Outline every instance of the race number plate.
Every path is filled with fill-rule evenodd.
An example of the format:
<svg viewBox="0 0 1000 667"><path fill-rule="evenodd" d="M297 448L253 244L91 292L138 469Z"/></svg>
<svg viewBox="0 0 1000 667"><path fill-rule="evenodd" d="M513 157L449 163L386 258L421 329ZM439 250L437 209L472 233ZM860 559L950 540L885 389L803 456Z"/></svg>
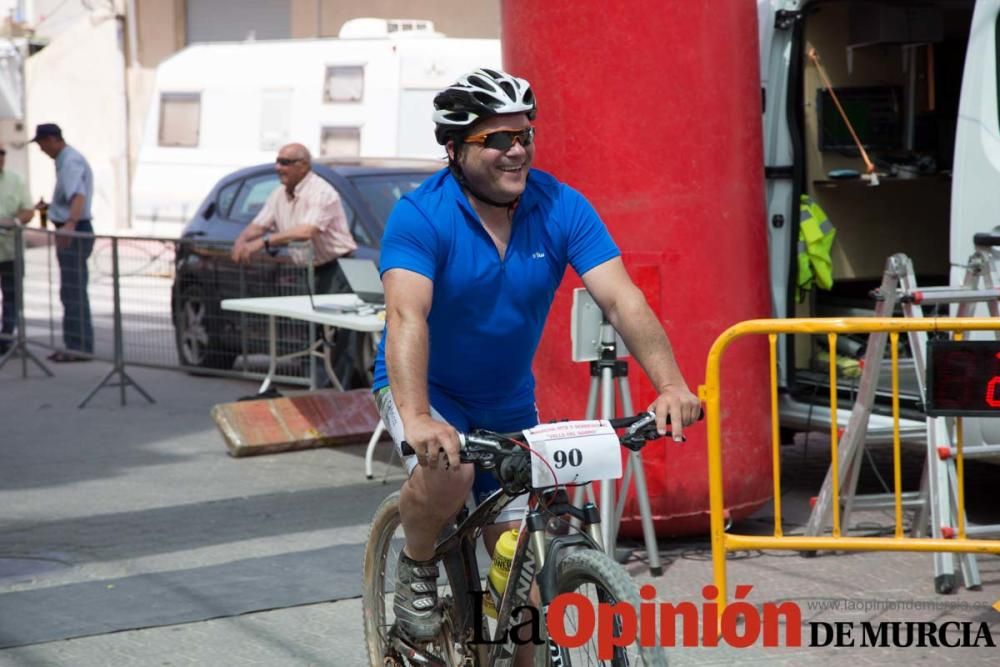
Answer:
<svg viewBox="0 0 1000 667"><path fill-rule="evenodd" d="M1000 341L928 341L927 392L926 413L932 416L1000 416Z"/></svg>
<svg viewBox="0 0 1000 667"><path fill-rule="evenodd" d="M606 420L585 421L571 421L540 425L524 432L529 446L539 455L532 455L532 485L536 488L550 487L559 484L580 484L596 480L619 479L622 475L621 452L619 438ZM541 460L548 461L548 466Z"/></svg>

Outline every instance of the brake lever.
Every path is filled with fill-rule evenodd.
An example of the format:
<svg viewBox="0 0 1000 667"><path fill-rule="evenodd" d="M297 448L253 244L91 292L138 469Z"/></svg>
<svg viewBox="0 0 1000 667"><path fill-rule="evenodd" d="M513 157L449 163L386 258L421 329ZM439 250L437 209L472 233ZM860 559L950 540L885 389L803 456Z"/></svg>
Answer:
<svg viewBox="0 0 1000 667"><path fill-rule="evenodd" d="M646 411L643 416L627 428L625 433L621 439L622 445L633 451L639 451L644 447L646 442L660 437L655 428L655 414L651 411Z"/></svg>
<svg viewBox="0 0 1000 667"><path fill-rule="evenodd" d="M637 451L641 450L645 443L672 434L668 433L661 436L655 428L655 413L651 410L645 412L642 417L628 427L625 434L621 440L622 444L633 451ZM686 437L682 436L680 440L675 440L675 442L686 442Z"/></svg>
<svg viewBox="0 0 1000 667"><path fill-rule="evenodd" d="M647 427L652 423L655 423L655 414L652 410L644 412L643 416L627 428L625 437L630 439L635 437L639 432Z"/></svg>

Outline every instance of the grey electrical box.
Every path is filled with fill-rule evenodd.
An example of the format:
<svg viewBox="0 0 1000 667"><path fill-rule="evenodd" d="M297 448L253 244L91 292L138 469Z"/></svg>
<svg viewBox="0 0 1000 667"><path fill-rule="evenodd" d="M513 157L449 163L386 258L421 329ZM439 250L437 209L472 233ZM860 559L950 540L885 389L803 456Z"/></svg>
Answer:
<svg viewBox="0 0 1000 667"><path fill-rule="evenodd" d="M571 312L571 327L572 359L576 362L594 361L599 359L601 346L602 325L605 321L602 312L588 291L584 288L576 288L573 293L573 300ZM624 342L615 331L616 351L616 356L620 358L630 355Z"/></svg>

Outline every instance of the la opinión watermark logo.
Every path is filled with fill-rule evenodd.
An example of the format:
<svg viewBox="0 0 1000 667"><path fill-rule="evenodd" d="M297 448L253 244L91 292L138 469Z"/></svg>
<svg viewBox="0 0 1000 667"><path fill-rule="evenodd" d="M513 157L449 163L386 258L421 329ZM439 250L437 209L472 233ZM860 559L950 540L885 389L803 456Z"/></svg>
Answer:
<svg viewBox="0 0 1000 667"><path fill-rule="evenodd" d="M709 585L702 587L702 601L665 602L657 600L656 588L647 584L640 588L641 604L597 602L579 593L564 593L555 597L544 615L549 641L559 647L577 648L596 639L599 660L611 660L616 647L640 646L685 647L714 647L722 645L741 648L759 645L766 647L802 647L804 633L812 647L996 647L988 622L957 621L937 622L887 621L802 622L802 608L796 601L767 602L758 606L746 600L752 590L751 585L736 585L733 601L720 610L717 587ZM532 606L514 607L513 615L520 620L511 629L508 636L490 640L476 633L474 643L543 644L540 611ZM809 609L891 608L885 601L876 606L859 601L830 599L818 607L815 600L806 604ZM920 606L918 601L895 601L898 609L941 608ZM952 607L990 605L966 603ZM477 603L481 603L482 593L475 593ZM1000 612L1000 602L993 606ZM682 631L677 632L678 620Z"/></svg>

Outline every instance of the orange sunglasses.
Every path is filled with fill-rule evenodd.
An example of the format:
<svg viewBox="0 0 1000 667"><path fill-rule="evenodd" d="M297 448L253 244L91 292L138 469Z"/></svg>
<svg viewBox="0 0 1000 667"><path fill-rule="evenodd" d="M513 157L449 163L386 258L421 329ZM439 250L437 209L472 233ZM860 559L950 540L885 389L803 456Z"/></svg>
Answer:
<svg viewBox="0 0 1000 667"><path fill-rule="evenodd" d="M464 142L469 143L481 144L486 148L494 149L503 152L508 151L517 141L522 147L526 147L532 144L534 137L535 127L529 127L519 130L501 130L465 137Z"/></svg>

